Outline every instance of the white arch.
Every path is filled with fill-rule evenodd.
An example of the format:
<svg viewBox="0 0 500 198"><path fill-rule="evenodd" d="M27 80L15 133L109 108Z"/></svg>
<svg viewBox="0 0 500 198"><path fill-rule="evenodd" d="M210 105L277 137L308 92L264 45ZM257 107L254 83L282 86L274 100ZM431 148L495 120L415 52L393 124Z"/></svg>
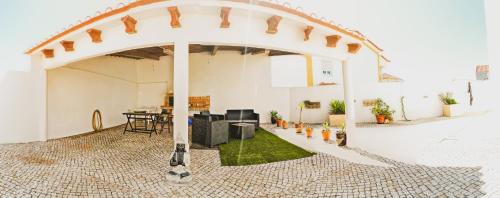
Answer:
<svg viewBox="0 0 500 198"><path fill-rule="evenodd" d="M280 50L320 56L332 58L343 62L346 69L348 57L354 54L348 52L347 44L358 43L377 54L382 53L376 46L357 33L349 31L311 17L308 15L284 6L258 1L226 0L171 0L144 0L134 2L117 10L106 13L75 26L32 49L28 52L32 57L32 67L41 67L46 70L63 66L73 62L131 49L154 46L173 45L182 45L183 54L175 52L175 73L183 76L174 77L175 95L184 97L176 97L175 114L175 123L183 123L187 118L187 83L186 78L188 67L186 44L195 44L226 45L255 47ZM40 72L41 96L43 105L39 115L41 131L39 136L42 141L47 139L47 114L46 71ZM180 10L182 27L173 29L170 25L171 17L166 7L176 6ZM128 15L137 20L137 34L127 34L121 18ZM348 131L354 130L354 98L346 98L348 125ZM277 34L268 34L266 20L275 15L282 17ZM230 28L220 28L221 19L219 10L223 7L231 7L230 20L231 24ZM187 143L187 124L175 124L176 141ZM94 44L86 31L92 28L101 30L103 42ZM327 47L327 41L326 37L332 35L338 35L342 37L335 47ZM67 53L59 41L73 41L75 50ZM314 27L309 40L304 41L304 30L309 26ZM51 58L42 56L43 49L53 49L55 55ZM352 97L352 86L346 85L344 87L347 96ZM350 78L350 73L345 72L343 78Z"/></svg>

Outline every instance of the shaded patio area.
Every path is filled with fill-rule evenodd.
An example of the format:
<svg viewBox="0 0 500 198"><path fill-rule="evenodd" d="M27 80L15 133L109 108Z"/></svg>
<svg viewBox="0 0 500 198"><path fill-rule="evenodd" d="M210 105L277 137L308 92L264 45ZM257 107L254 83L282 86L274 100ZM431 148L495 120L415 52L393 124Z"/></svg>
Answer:
<svg viewBox="0 0 500 198"><path fill-rule="evenodd" d="M103 132L37 143L0 145L0 196L5 197L33 196L40 197L94 196L123 197L184 197L188 196L203 197L209 196L226 197L281 197L285 196L296 197L312 196L317 197L350 196L356 197L385 196L404 197L413 196L434 197L444 195L451 197L477 197L483 195L480 168L450 167L434 167L405 164L357 150L352 151L375 160L392 165L394 167L384 167L358 164L346 161L330 155L320 153L311 157L267 164L238 167L221 167L218 150L191 150L192 161L193 183L180 187L168 185L164 174L169 171L168 161L173 142L168 132L150 137L144 134L122 133L123 127L117 127Z"/></svg>

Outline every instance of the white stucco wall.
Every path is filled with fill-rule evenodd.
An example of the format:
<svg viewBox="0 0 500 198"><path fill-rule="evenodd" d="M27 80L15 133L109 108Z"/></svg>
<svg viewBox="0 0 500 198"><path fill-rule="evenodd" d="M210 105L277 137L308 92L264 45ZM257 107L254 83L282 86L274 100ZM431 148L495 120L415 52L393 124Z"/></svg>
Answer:
<svg viewBox="0 0 500 198"><path fill-rule="evenodd" d="M299 113L298 104L305 100L309 100L313 102L321 102L321 109L304 109L302 115L302 122L309 123L322 123L328 119L329 107L329 103L332 99L336 99L343 100L343 87L339 85L332 85L330 86L302 87L303 88L291 88L290 93L290 113L291 121L295 122L299 120Z"/></svg>
<svg viewBox="0 0 500 198"><path fill-rule="evenodd" d="M137 107L148 106L159 106L163 105L164 99L165 94L169 91L173 91L173 58L170 56L161 57L159 61L145 59L136 61L137 67L138 101Z"/></svg>
<svg viewBox="0 0 500 198"><path fill-rule="evenodd" d="M401 83L387 82L379 82L377 74L378 72L376 56L364 47L357 55L352 57L349 61L349 66L353 68L353 76L356 117L356 122L374 122L375 118L370 112L371 107L363 107L363 100L381 98L395 110L394 118L398 120L403 120L400 97L405 96L405 109L407 117L412 120L433 117L438 117L442 115L442 105L439 99L438 95L443 92L452 92L464 109L468 111L482 111L491 108L491 103L488 99L488 90L491 90L491 82L472 82L475 101L473 108L468 106L467 81L451 81L443 79L427 79L423 78L417 81L406 81ZM324 122L328 118L329 102L333 99L338 99L343 100L342 68L338 60L335 65L334 74L335 80L339 84L330 86L300 87L291 88L290 93L290 110L291 121L297 121L299 116L297 105L304 100L317 101L321 102L321 109L308 109L303 112L303 121L307 122L318 123ZM314 69L317 70L317 65L314 65ZM295 62L298 64L304 64L300 62ZM293 61L287 64L294 64Z"/></svg>
<svg viewBox="0 0 500 198"><path fill-rule="evenodd" d="M48 71L48 138L51 139L74 135L92 131L92 114L95 109L99 109L102 114L103 124L105 128L111 127L125 123L127 119L121 114L132 108L136 108L138 91L136 82L137 78L136 72L137 68L134 60L122 58L110 57L100 57L74 63L63 67Z"/></svg>
<svg viewBox="0 0 500 198"><path fill-rule="evenodd" d="M39 84L42 82L45 75L35 57L33 61L33 66L27 71L8 71L0 79L0 125L2 128L0 131L0 144L5 143L16 143L36 141L43 141L45 138L45 126L41 117L45 100L43 94L45 84Z"/></svg>
<svg viewBox="0 0 500 198"><path fill-rule="evenodd" d="M289 119L289 88L273 88L271 85L271 70L270 57L263 55L249 55L243 56L236 52L226 52L220 51L215 57L205 53L190 55L190 96L211 96L211 112L219 114L223 114L228 109L242 109L246 108L253 109L260 114L262 122L269 122L269 111L276 110L283 115L285 119Z"/></svg>
<svg viewBox="0 0 500 198"><path fill-rule="evenodd" d="M491 71L491 84L492 90L498 90L500 87L500 37L497 35L500 35L500 14L498 11L500 8L500 1L494 0L485 0L486 21L487 29L489 60L490 67ZM500 110L500 105L498 102L500 99L500 94L490 94L490 96L492 103L497 110Z"/></svg>

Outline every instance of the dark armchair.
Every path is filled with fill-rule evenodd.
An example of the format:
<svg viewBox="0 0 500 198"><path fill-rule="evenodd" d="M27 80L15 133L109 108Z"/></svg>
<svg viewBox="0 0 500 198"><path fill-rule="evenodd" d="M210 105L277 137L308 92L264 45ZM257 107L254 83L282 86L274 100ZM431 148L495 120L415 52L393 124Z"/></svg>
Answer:
<svg viewBox="0 0 500 198"><path fill-rule="evenodd" d="M195 114L193 118L192 131L192 142L198 144L211 148L217 145L228 142L229 132L229 127L228 123L224 119L224 115L213 115L199 114Z"/></svg>
<svg viewBox="0 0 500 198"><path fill-rule="evenodd" d="M246 110L227 110L225 117L226 121L230 124L239 123L244 123L253 124L255 125L255 129L258 129L260 125L259 120L259 114L255 113L254 110L248 109L244 109Z"/></svg>

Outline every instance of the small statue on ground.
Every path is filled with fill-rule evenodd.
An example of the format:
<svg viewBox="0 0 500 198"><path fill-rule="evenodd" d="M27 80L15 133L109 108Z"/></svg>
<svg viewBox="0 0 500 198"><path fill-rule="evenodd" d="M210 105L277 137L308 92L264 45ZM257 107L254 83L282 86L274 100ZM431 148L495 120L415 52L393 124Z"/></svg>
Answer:
<svg viewBox="0 0 500 198"><path fill-rule="evenodd" d="M176 146L175 150L172 155L170 161L170 166L173 167L172 170L167 173L167 179L171 184L178 185L186 184L192 181L192 176L188 168L190 164L190 160L189 155L186 148L186 144L178 143L180 144L176 144Z"/></svg>

